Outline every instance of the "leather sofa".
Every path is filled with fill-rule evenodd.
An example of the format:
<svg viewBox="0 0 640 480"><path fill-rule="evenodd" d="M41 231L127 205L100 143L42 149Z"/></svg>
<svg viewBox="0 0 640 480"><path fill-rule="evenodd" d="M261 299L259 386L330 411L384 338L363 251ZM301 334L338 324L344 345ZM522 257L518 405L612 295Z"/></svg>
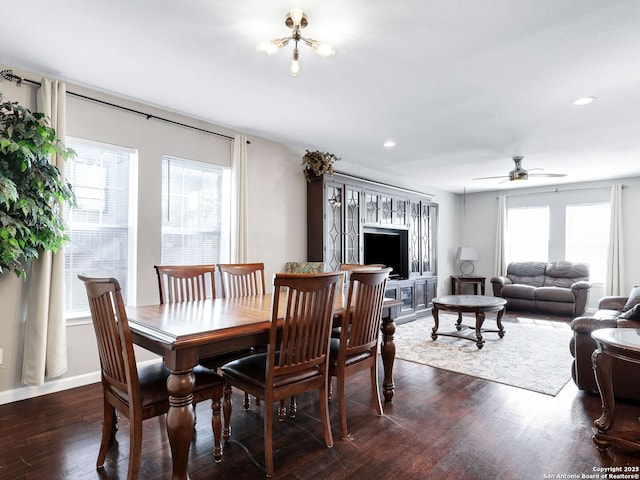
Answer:
<svg viewBox="0 0 640 480"><path fill-rule="evenodd" d="M640 287L635 287L631 292L629 297L619 296L609 296L601 298L598 306L599 310L592 317L576 317L571 324L573 335L569 347L574 359L572 366L572 377L579 389L590 392L598 392L592 365L591 356L597 346L591 335L594 330L605 328L631 328L640 329ZM619 360L614 358L612 366L612 377L615 397L633 400L640 400L640 364L636 364Z"/></svg>
<svg viewBox="0 0 640 480"><path fill-rule="evenodd" d="M591 285L589 281L589 268L587 264L563 261L558 262L513 262L508 265L506 276L496 276L491 279L494 296L502 297L507 300L506 308L511 309L571 316L581 315L586 309L588 294Z"/></svg>

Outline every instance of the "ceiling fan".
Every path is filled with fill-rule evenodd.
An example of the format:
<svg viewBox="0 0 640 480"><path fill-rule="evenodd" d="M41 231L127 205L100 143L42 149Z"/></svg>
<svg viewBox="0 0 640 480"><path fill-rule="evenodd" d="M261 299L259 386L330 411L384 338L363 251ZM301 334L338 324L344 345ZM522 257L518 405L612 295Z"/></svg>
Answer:
<svg viewBox="0 0 640 480"><path fill-rule="evenodd" d="M516 156L512 157L515 164L515 168L507 173L509 174L507 175L473 178L472 180L481 180L503 178L506 180L503 181L526 180L530 177L565 177L567 174L547 173L528 173L535 170L544 170L541 168L533 168L528 170L523 168L522 165L523 156Z"/></svg>

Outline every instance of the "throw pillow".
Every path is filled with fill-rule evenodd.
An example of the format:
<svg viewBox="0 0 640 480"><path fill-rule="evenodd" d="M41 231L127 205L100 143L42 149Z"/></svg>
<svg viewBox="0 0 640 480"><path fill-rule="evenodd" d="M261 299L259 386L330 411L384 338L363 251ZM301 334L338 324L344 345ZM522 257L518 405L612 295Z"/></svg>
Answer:
<svg viewBox="0 0 640 480"><path fill-rule="evenodd" d="M640 304L640 287L637 286L632 289L628 298L621 312L625 312L633 308L635 305Z"/></svg>
<svg viewBox="0 0 640 480"><path fill-rule="evenodd" d="M629 310L621 314L618 318L627 319L636 321L640 321L640 303L639 303Z"/></svg>

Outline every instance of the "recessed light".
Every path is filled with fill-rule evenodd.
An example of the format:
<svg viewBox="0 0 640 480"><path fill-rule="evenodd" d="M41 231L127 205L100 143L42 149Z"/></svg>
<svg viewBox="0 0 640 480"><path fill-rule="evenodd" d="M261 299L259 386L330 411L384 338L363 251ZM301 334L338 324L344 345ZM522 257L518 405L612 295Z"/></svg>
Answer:
<svg viewBox="0 0 640 480"><path fill-rule="evenodd" d="M383 144L384 147L389 148L394 147L396 145L394 141L392 141L388 140L390 141L385 141Z"/></svg>
<svg viewBox="0 0 640 480"><path fill-rule="evenodd" d="M587 96L589 97L584 97L577 99L573 102L573 104L579 106L586 105L593 102L596 98L592 96Z"/></svg>

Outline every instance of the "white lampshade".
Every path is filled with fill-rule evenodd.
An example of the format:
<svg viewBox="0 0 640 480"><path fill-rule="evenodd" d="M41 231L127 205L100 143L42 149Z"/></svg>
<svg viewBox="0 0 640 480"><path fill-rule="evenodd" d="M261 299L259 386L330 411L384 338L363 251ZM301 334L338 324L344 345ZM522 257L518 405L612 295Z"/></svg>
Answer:
<svg viewBox="0 0 640 480"><path fill-rule="evenodd" d="M460 261L469 261L478 260L479 257L476 248L463 246L458 248L456 256L456 259Z"/></svg>

